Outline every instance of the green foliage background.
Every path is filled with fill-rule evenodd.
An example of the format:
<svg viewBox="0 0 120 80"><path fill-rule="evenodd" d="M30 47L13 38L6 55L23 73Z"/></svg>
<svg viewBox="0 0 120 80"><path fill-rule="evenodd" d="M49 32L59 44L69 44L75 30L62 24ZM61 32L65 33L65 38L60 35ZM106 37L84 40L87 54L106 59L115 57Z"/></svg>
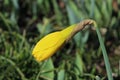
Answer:
<svg viewBox="0 0 120 80"><path fill-rule="evenodd" d="M120 77L120 69L119 71L120 65L120 11L119 4L120 6L120 1L116 0L0 0L0 80L100 80L107 79L107 77L104 62L96 32L95 31L92 26L79 33L68 43L59 51L49 59L43 62L39 63L35 61L31 54L34 46L42 37L49 33L59 30L61 30L70 25L76 23L80 22L82 20L90 18L95 20L99 26L101 32L103 36L108 53L109 58L112 69L114 80L118 80Z"/></svg>

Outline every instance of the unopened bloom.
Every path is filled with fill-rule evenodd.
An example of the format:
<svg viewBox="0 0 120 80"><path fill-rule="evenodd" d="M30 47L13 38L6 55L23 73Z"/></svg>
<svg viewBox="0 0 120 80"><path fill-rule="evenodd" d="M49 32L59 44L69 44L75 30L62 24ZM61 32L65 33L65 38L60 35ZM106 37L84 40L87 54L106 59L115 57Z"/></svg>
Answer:
<svg viewBox="0 0 120 80"><path fill-rule="evenodd" d="M35 46L33 50L32 54L35 58L38 62L39 60L39 62L44 60L52 56L55 52L61 48L63 44L65 44L69 40L78 32L82 30L85 26L93 23L93 20L85 20L77 24L75 24L66 28L67 29L64 29L61 31L54 32L49 34L44 37L39 41L38 42Z"/></svg>

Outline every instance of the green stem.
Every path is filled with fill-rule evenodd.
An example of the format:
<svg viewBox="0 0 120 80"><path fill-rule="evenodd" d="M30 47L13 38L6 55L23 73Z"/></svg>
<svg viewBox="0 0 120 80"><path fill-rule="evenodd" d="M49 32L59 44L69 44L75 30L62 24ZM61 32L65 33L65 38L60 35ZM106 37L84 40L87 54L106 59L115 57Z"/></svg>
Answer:
<svg viewBox="0 0 120 80"><path fill-rule="evenodd" d="M112 73L109 61L107 54L107 52L105 48L105 46L103 42L103 40L100 33L99 28L98 28L96 23L94 21L94 26L95 26L98 37L102 51L105 63L106 71L107 69L108 80L113 80Z"/></svg>

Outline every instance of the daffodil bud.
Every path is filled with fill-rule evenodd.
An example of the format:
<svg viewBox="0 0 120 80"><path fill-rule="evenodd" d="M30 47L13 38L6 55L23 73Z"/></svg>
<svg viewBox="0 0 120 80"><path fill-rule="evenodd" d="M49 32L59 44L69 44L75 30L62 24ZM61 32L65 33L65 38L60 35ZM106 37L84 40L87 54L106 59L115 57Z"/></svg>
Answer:
<svg viewBox="0 0 120 80"><path fill-rule="evenodd" d="M38 42L35 46L33 50L32 54L38 62L48 59L50 57L57 51L62 47L62 45L69 41L76 33L80 31L87 25L89 25L93 23L95 21L91 20L87 19L89 20L85 20L77 24L72 25L66 28L61 31L54 32L49 34L44 37L39 41Z"/></svg>

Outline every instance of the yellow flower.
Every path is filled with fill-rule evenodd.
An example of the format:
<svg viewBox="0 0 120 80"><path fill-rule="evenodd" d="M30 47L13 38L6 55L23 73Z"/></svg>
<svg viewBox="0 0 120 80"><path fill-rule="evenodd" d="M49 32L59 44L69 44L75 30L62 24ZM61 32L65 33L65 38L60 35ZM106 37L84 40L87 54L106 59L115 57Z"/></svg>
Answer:
<svg viewBox="0 0 120 80"><path fill-rule="evenodd" d="M55 52L61 48L63 44L64 44L69 40L79 31L83 29L86 25L94 23L93 22L93 20L85 20L77 24L73 24L75 25L70 26L67 28L61 31L54 32L49 34L41 39L35 46L33 50L32 54L38 62L45 60L52 56Z"/></svg>

